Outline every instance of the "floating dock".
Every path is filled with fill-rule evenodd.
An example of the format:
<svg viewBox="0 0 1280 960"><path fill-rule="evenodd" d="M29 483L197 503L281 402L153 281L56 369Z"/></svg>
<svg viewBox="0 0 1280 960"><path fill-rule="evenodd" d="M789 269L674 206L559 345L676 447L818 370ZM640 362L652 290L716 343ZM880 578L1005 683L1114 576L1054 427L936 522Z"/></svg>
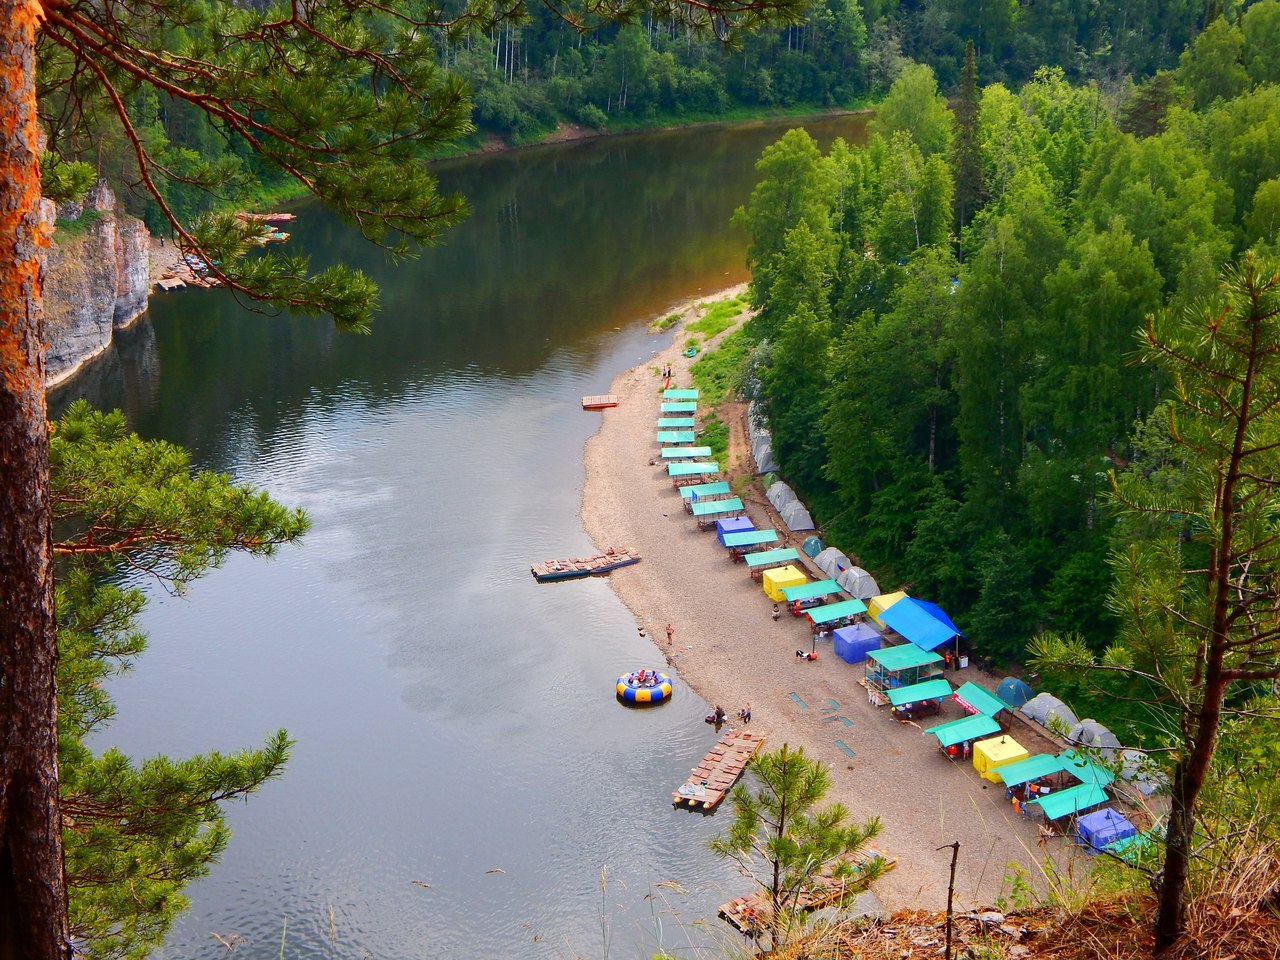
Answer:
<svg viewBox="0 0 1280 960"><path fill-rule="evenodd" d="M741 776L747 764L763 743L764 736L743 728L731 730L723 735L694 769L688 779L673 794L674 807L709 812L716 807Z"/></svg>
<svg viewBox="0 0 1280 960"><path fill-rule="evenodd" d="M616 395L589 395L582 397L581 403L583 410L600 410L618 406L620 398Z"/></svg>
<svg viewBox="0 0 1280 960"><path fill-rule="evenodd" d="M603 574L618 568L636 563L641 559L639 553L628 548L609 548L607 552L596 556L558 560L550 560L530 565L533 577L540 582L549 582Z"/></svg>
<svg viewBox="0 0 1280 960"><path fill-rule="evenodd" d="M854 871L850 876L838 879L831 876L829 868L816 878L815 888L812 892L799 894L798 908L805 912L819 909L840 899L852 889L857 891L865 868L877 860L884 861L884 871L894 868L898 860L878 850L867 848L846 858L853 865ZM720 906L717 914L742 934L753 939L766 932L771 908L768 893L762 889L749 896L736 898Z"/></svg>

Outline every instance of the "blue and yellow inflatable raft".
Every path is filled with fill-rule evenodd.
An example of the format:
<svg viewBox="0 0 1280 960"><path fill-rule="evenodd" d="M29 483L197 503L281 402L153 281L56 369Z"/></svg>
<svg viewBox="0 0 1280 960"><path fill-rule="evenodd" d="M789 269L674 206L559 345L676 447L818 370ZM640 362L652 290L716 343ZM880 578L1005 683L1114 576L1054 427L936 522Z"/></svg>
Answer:
<svg viewBox="0 0 1280 960"><path fill-rule="evenodd" d="M619 677L616 682L616 696L623 704L640 706L655 705L669 700L672 695L672 684L669 676L659 671L649 670L635 672Z"/></svg>

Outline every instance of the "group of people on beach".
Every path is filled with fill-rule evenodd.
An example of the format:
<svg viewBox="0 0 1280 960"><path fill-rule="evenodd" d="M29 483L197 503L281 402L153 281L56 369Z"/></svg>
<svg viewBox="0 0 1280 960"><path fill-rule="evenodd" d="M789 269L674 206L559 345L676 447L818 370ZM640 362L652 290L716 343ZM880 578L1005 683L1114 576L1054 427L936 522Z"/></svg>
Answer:
<svg viewBox="0 0 1280 960"><path fill-rule="evenodd" d="M706 717L705 721L714 725L718 729L727 720L727 715L723 708L717 704L714 708L713 712ZM751 705L749 702L738 713L738 719L744 726L750 723L752 714Z"/></svg>

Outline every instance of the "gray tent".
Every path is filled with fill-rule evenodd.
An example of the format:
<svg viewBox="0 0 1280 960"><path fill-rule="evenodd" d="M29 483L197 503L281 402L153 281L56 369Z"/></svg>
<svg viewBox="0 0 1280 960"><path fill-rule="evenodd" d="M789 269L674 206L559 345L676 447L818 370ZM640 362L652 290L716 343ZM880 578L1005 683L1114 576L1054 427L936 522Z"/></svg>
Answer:
<svg viewBox="0 0 1280 960"><path fill-rule="evenodd" d="M799 500L793 500L779 511L783 522L791 531L796 532L806 531L816 529L812 519L807 509Z"/></svg>
<svg viewBox="0 0 1280 960"><path fill-rule="evenodd" d="M1147 755L1137 750L1127 749L1121 753L1122 765L1120 776L1145 796L1149 796L1166 784L1166 778L1160 773Z"/></svg>
<svg viewBox="0 0 1280 960"><path fill-rule="evenodd" d="M766 494L767 498L774 508L781 514L787 505L797 501L796 495L790 486L781 480L769 486Z"/></svg>
<svg viewBox="0 0 1280 960"><path fill-rule="evenodd" d="M756 463L756 473L764 473L779 470L779 466L773 454L771 444L768 440L764 440L757 447L753 448L753 457Z"/></svg>
<svg viewBox="0 0 1280 960"><path fill-rule="evenodd" d="M1122 746L1117 737L1105 726L1093 719L1086 719L1073 725L1065 736L1068 741L1098 752L1105 759L1109 760Z"/></svg>
<svg viewBox="0 0 1280 960"><path fill-rule="evenodd" d="M1045 726L1050 726L1050 720L1055 720L1068 730L1076 726L1079 722L1073 711L1057 698L1047 693L1040 693L1020 707L1019 712Z"/></svg>
<svg viewBox="0 0 1280 960"><path fill-rule="evenodd" d="M853 564L845 554L833 547L827 547L814 558L815 564L830 578L835 579L842 571L852 568Z"/></svg>
<svg viewBox="0 0 1280 960"><path fill-rule="evenodd" d="M880 590L874 578L866 571L860 567L852 566L840 573L834 578L839 586L856 599L868 600L880 594Z"/></svg>

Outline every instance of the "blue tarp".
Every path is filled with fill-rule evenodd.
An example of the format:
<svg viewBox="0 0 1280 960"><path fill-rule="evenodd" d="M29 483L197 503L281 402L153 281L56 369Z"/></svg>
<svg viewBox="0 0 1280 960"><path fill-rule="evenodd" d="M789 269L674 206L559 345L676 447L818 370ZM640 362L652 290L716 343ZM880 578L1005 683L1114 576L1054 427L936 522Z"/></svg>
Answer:
<svg viewBox="0 0 1280 960"><path fill-rule="evenodd" d="M724 537L729 534L755 529L752 521L746 516L721 519L716 521L716 534L721 546L724 546Z"/></svg>
<svg viewBox="0 0 1280 960"><path fill-rule="evenodd" d="M863 662L870 651L879 649L881 641L880 633L870 624L864 622L837 629L833 633L833 653L849 664Z"/></svg>
<svg viewBox="0 0 1280 960"><path fill-rule="evenodd" d="M923 650L933 650L958 636L959 632L942 611L934 605L906 596L879 615L879 621Z"/></svg>
<svg viewBox="0 0 1280 960"><path fill-rule="evenodd" d="M1119 813L1109 808L1104 808L1079 817L1075 822L1075 834L1079 843L1092 851L1099 851L1111 844L1134 836L1137 831L1135 826Z"/></svg>

